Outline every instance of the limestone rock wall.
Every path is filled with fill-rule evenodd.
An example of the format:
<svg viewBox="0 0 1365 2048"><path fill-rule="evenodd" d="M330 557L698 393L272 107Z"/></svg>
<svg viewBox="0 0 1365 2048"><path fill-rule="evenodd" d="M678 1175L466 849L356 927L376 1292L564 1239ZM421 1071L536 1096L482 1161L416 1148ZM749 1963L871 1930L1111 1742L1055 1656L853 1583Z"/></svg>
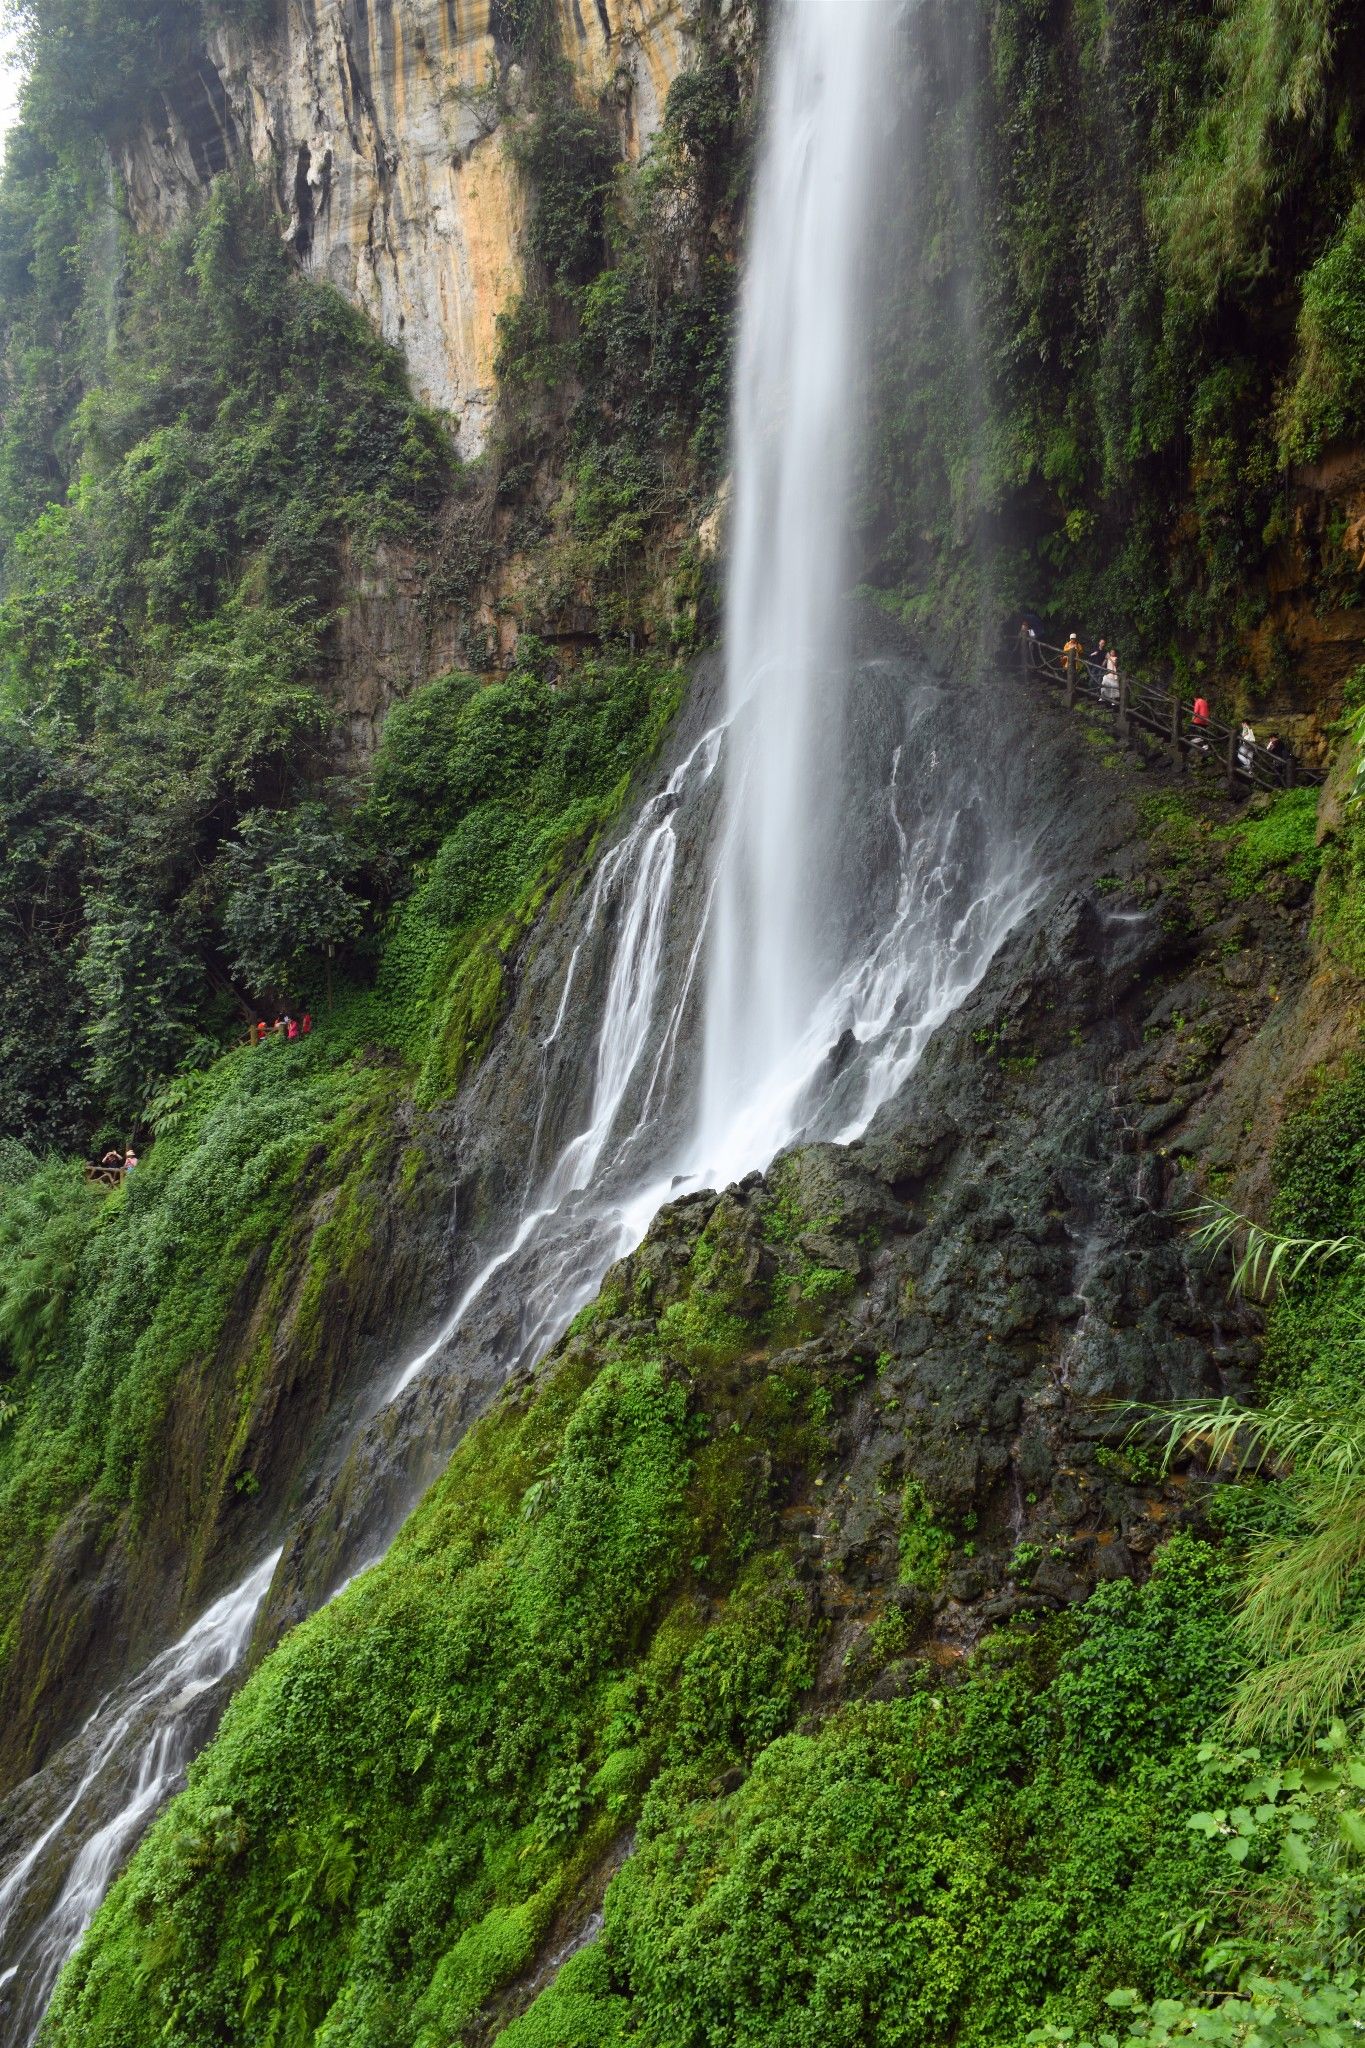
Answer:
<svg viewBox="0 0 1365 2048"><path fill-rule="evenodd" d="M521 84L500 29L500 0L282 0L274 28L262 37L222 25L117 149L135 224L161 231L183 216L222 169L248 158L276 185L300 260L371 314L385 336L403 348L418 393L456 418L459 452L473 456L485 441L491 412L497 316L518 286L522 197L503 131ZM669 84L687 59L696 0L558 0L564 48L584 93L615 101L624 154L636 156L659 123Z"/></svg>

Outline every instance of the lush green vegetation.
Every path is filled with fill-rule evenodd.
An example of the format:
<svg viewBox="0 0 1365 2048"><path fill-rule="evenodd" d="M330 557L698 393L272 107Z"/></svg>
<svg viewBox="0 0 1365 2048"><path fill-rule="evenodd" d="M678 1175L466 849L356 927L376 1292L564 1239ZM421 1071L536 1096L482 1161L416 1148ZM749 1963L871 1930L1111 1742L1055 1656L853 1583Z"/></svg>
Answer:
<svg viewBox="0 0 1365 2048"><path fill-rule="evenodd" d="M618 177L613 119L579 106L561 56L544 54L536 70L531 115L512 142L532 194L526 236L528 287L501 324L502 421L499 444L502 495L514 498L545 461L546 441L561 445L558 499L549 520L520 527L550 539L545 600L551 608L589 590L603 626L625 630L639 620L667 643L695 646L707 624L698 565L686 548L660 592L657 534L670 517L695 510L713 491L724 465L731 316L735 285L734 221L747 178L748 125L735 64L719 44L710 12L702 12L700 60L673 83L661 129L635 174Z"/></svg>
<svg viewBox="0 0 1365 2048"><path fill-rule="evenodd" d="M347 580L380 542L401 544L425 570L432 604L458 599L433 536L450 504L485 487L451 469L442 425L411 401L398 360L339 297L293 271L268 192L248 179L222 178L192 224L160 246L130 237L112 200L96 142L126 83L178 61L193 9L89 10L95 68L83 74L81 8L37 10L28 121L12 136L0 190L5 349L0 361L0 948L8 998L0 1031L1 1235L8 1251L0 1291L0 1666L20 1639L22 1601L45 1544L78 1501L95 1502L107 1537L154 1524L193 1556L228 1509L246 1513L273 1473L251 1426L277 1331L302 1374L326 1388L342 1336L334 1304L366 1299L377 1216L412 1180L391 1128L400 1103L443 1100L486 1047L502 1006L505 965L552 888L575 888L581 858L664 732L680 690L676 669L610 635L571 670L529 633L500 679L439 675L394 709L371 764L349 762L340 738L334 627ZM56 1153L136 1134L145 1157L135 1180L103 1200ZM242 1046L250 1015L312 1006L320 1029L311 1044ZM163 1449L178 1428L197 1449L173 1471ZM622 217L615 231L621 260L642 261Z"/></svg>
<svg viewBox="0 0 1365 2048"><path fill-rule="evenodd" d="M1365 98L1355 44L1328 0L1185 0L1173 7L1142 0L993 0L984 9L934 8L923 25L927 86L923 135L901 155L896 218L909 223L903 248L888 234L883 258L895 280L878 345L879 441L868 486L869 524L882 558L876 576L908 616L961 630L984 608L989 629L1014 605L1037 604L1065 631L1073 624L1222 683L1233 700L1292 689L1297 679L1266 586L1272 561L1283 579L1287 548L1303 550L1307 603L1358 604L1359 584L1341 516L1292 531L1290 466L1365 428L1365 331L1359 318L1359 156Z"/></svg>
<svg viewBox="0 0 1365 2048"><path fill-rule="evenodd" d="M774 1535L784 1491L818 1476L851 1385L844 1372L792 1380L792 1351L753 1372L754 1318L731 1305L740 1274L722 1204L651 1317L622 1320L619 1294L582 1319L549 1374L478 1427L385 1563L289 1638L231 1708L220 1738L102 1911L93 1940L65 1979L47 2033L54 2043L302 2040L431 2044L489 2027L512 2048L608 2043L1007 2044L1114 2024L1107 1998L1165 1999L1163 2023L1216 2018L1228 2041L1248 2040L1240 1998L1213 2014L1188 2002L1237 1985L1250 1954L1278 2002L1294 2007L1351 1948L1341 1917L1342 1826L1365 1833L1358 1767L1256 1785L1257 1758L1199 1740L1228 1704L1240 1665L1228 1625L1230 1558L1186 1537L1161 1552L1150 1585L1106 1587L1077 1615L995 1638L964 1681L946 1687L929 1664L907 1697L793 1725L815 1673L821 1631ZM635 1850L607 1891L603 1935L501 2032L499 1993L518 1982L632 1829ZM1345 1975L1338 1998L1358 2017Z"/></svg>
<svg viewBox="0 0 1365 2048"><path fill-rule="evenodd" d="M531 72L531 106L506 118L530 191L528 290L505 327L504 405L489 476L453 474L440 424L411 402L396 359L337 295L294 274L266 190L225 177L193 224L156 247L126 233L98 144L129 91L181 63L199 12L188 4L107 9L47 0L32 15L28 119L12 140L0 189L5 346L0 364L0 963L7 989L0 1127L35 1148L134 1127L167 1075L213 1058L257 1006L317 1006L331 962L342 979L372 974L390 911L429 856L440 856L418 919L446 933L502 914L554 853L657 738L667 691L622 656L639 631L671 655L703 629L698 566L655 539L714 478L721 454L732 264L726 231L743 173L737 76L710 43L671 97L664 130L636 173L620 179L610 124L572 97L545 6L509 10L506 25ZM440 816L459 843L392 839L387 800L343 779L332 626L346 580L380 541L401 541L422 563L431 605L469 611L490 541L477 506L503 507L537 564L536 608L589 607L607 649L561 697L561 662L524 636L514 677L460 728L479 758L451 768ZM544 719L555 726L529 811L509 802Z"/></svg>
<svg viewBox="0 0 1365 2048"><path fill-rule="evenodd" d="M321 951L356 937L359 905L347 888L362 854L316 834L308 853L320 862L310 919L289 956L258 943L259 835L307 831L310 794L325 782L331 724L323 639L342 554L385 534L410 533L441 490L446 466L439 429L406 397L397 364L339 300L291 275L263 192L223 182L194 226L162 247L128 249L128 298L103 376L71 414L62 451L70 488L11 535L0 614L0 955L9 989L2 1123L15 1136L41 1145L115 1118L126 1129L170 1071L216 1052L259 1002L317 994ZM23 393L11 438L7 502L22 498ZM19 371L39 381L44 360ZM46 302L31 317L57 317Z"/></svg>
<svg viewBox="0 0 1365 2048"><path fill-rule="evenodd" d="M1115 1982L1166 1991L1185 1981L1166 1939L1171 1923L1205 1911L1217 1848L1187 1820L1214 1803L1223 1780L1195 1739L1217 1716L1237 1675L1226 1629L1227 1571L1210 1550L1186 1539L1166 1551L1149 1588L1110 1587L1075 1620L999 1642L966 1684L858 1709L786 1735L813 1678L821 1631L776 1539L786 1492L818 1476L858 1367L810 1368L782 1349L786 1289L773 1280L770 1364L755 1372L752 1347L765 1319L734 1313L747 1268L725 1203L695 1240L664 1293L623 1321L620 1295L580 1321L549 1374L478 1427L384 1564L290 1637L233 1706L219 1740L104 1910L96 1939L66 1980L49 2030L52 2040L447 2042L486 2018L629 1829L637 1849L608 1892L604 1936L507 2034L508 2041L853 2042L1020 2041L1041 2016L1090 2019Z"/></svg>

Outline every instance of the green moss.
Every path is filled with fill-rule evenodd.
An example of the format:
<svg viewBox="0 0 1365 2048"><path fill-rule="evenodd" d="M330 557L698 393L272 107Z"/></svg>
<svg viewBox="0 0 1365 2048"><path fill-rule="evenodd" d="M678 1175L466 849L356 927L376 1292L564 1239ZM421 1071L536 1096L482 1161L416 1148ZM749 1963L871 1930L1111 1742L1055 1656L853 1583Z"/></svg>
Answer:
<svg viewBox="0 0 1365 2048"><path fill-rule="evenodd" d="M1231 894L1242 898L1255 894L1270 874L1281 873L1312 883L1316 878L1321 860L1316 843L1318 791L1312 787L1283 792L1261 814L1242 818L1229 827L1226 858Z"/></svg>
<svg viewBox="0 0 1365 2048"><path fill-rule="evenodd" d="M9 1321L11 1371L22 1410L0 1440L0 1639L9 1649L28 1577L61 1518L82 1494L96 1493L109 1519L173 1512L191 1554L235 1473L273 1343L290 1317L301 1371L325 1341L323 1303L357 1277L366 1259L375 1217L376 1183L385 1181L396 1086L392 1071L342 1060L316 1042L240 1050L186 1083L157 1143L148 1150L136 1175L112 1197L90 1196L77 1169L62 1172L75 1201L57 1237L39 1230L33 1203L53 1168L0 1211L24 1242L0 1302L0 1329ZM168 1501L165 1441L177 1409L202 1430L198 1492ZM228 1371L222 1362L225 1334L242 1327L252 1276L278 1312ZM25 1277L40 1260L49 1278L42 1315L25 1306ZM325 1188L334 1196L315 1236L312 1199Z"/></svg>
<svg viewBox="0 0 1365 2048"><path fill-rule="evenodd" d="M773 1512L760 1458L799 1454L814 1378L796 1390L783 1428L771 1429L763 1377L735 1381L706 1347L691 1349L694 1394L677 1376L661 1320L658 1346L643 1334L627 1349L593 1350L593 1330L573 1334L540 1384L478 1425L384 1563L294 1634L238 1698L185 1798L158 1825L140 1863L104 1908L109 1933L63 1991L80 2029L135 2026L153 2010L196 2039L190 1985L206 1967L228 2028L311 2026L356 2043L445 2040L527 1963L557 1906L663 1783L694 1791L774 1738L814 1679L814 1642L803 1594L784 1560L760 1548ZM707 1627L682 1586L702 1561L722 1598ZM303 1919L280 1909L300 1868L334 1871L312 1887ZM691 1287L716 1290L724 1249L719 1231ZM734 1420L712 1425L703 1402L727 1401ZM131 1993L129 1942L142 1959L142 1994ZM347 1928L357 1913L367 1930L356 1952ZM176 1901L167 1919L151 1901Z"/></svg>
<svg viewBox="0 0 1365 2048"><path fill-rule="evenodd" d="M1358 198L1332 241L1303 279L1300 320L1298 376L1281 412L1281 438L1287 458L1314 461L1328 443L1359 434L1365 422L1365 204Z"/></svg>
<svg viewBox="0 0 1365 2048"><path fill-rule="evenodd" d="M1168 1923L1207 1898L1211 1851L1193 1840L1183 1818L1209 1781L1188 1738L1221 1700L1230 1670L1219 1640L1224 1595L1209 1553L1187 1543L1172 1546L1147 1593L1117 1586L1095 1597L1078 1625L1055 1624L1042 1641L997 1647L963 1687L833 1714L816 1732L779 1738L732 1797L658 1801L642 1821L640 1849L608 1893L602 1960L643 2038L766 2044L986 2044L1021 2043L1041 2012L1074 2021L1097 2013L1112 1982L1171 1983Z"/></svg>
<svg viewBox="0 0 1365 2048"><path fill-rule="evenodd" d="M951 1537L936 1518L935 1510L918 1482L912 1479L905 1483L901 1496L901 1525L898 1540L899 1577L901 1584L916 1587L931 1595L938 1591L945 1576L952 1549Z"/></svg>

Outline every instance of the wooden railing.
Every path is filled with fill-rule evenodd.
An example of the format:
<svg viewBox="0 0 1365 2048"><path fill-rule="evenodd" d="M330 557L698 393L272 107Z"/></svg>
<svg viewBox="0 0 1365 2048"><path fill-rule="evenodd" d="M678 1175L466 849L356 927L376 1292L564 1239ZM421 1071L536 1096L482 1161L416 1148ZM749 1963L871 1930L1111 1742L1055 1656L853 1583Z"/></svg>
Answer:
<svg viewBox="0 0 1365 2048"><path fill-rule="evenodd" d="M1242 741L1240 725L1229 725L1211 717L1196 727L1193 720L1193 698L1185 698L1174 684L1166 687L1120 673L1117 700L1106 703L1102 690L1102 669L1077 650L1054 647L1023 632L1019 637L1020 663L1026 675L1039 675L1066 688L1068 706L1083 696L1112 711L1126 740L1136 727L1152 733L1168 745L1177 764L1184 769L1190 758L1218 764L1230 791L1241 785L1274 792L1302 784L1321 785L1326 778L1297 759L1292 752L1272 753L1259 743Z"/></svg>

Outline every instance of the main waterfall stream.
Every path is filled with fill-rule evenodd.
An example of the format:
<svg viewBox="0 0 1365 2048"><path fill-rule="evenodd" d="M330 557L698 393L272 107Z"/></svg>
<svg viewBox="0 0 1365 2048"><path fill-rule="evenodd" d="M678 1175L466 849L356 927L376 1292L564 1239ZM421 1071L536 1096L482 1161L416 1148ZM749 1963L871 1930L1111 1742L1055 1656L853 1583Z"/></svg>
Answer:
<svg viewBox="0 0 1365 2048"><path fill-rule="evenodd" d="M381 1553L462 1432L471 1360L499 1379L541 1355L670 1196L762 1169L797 1136L853 1140L906 1079L929 1035L979 981L1004 938L1042 894L1035 809L1002 712L995 760L964 744L958 698L902 655L857 645L845 596L852 574L849 507L865 400L866 294L884 155L906 117L906 10L894 0L787 0L778 17L741 318L734 423L735 476L722 701L708 703L704 676L658 787L601 860L572 912L552 1018L531 1050L541 1075L520 1200L480 1243L462 1243L453 1309L424 1345L376 1387L301 1517L283 1533L284 1572L315 1606ZM93 1714L84 1728L0 1808L0 2016L14 2048L31 2041L59 1972L120 1865L215 1723L275 1577L277 1551Z"/></svg>

